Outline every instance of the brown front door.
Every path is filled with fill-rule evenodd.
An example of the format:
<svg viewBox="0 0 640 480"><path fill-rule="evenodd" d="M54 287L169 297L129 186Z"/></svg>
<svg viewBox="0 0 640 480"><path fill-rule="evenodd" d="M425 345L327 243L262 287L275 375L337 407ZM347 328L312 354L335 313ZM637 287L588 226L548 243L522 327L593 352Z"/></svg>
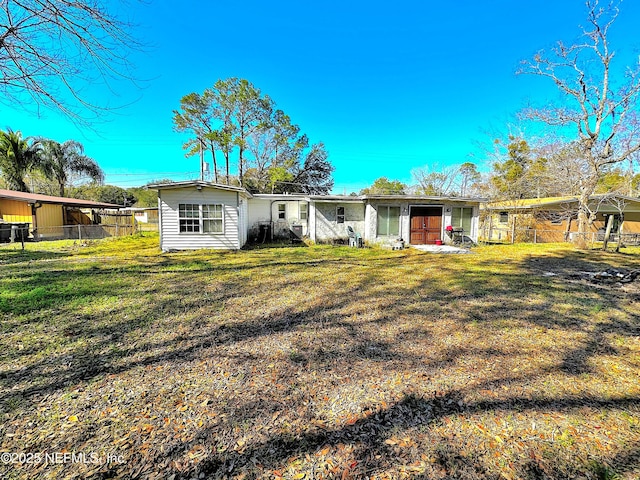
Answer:
<svg viewBox="0 0 640 480"><path fill-rule="evenodd" d="M442 207L411 207L410 243L415 245L426 244L435 244L437 240L441 239L442 213Z"/></svg>

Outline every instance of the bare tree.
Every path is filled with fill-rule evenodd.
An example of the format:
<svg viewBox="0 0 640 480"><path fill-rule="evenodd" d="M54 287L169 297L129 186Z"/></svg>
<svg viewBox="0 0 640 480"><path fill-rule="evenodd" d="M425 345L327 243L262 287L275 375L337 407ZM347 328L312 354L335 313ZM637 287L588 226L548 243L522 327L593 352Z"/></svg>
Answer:
<svg viewBox="0 0 640 480"><path fill-rule="evenodd" d="M569 46L561 42L550 52L538 52L531 61L525 62L519 73L538 75L552 80L567 100L563 105L529 109L524 113L527 118L541 121L552 126L574 126L576 136L572 143L579 154L582 171L579 188L578 228L583 244L588 227L593 220L589 214L588 203L596 188L599 180L608 166L623 161L640 149L640 126L635 115L640 88L639 65L617 72L613 70L615 53L610 44L609 31L619 14L618 3L613 1L607 8L600 7L598 0L586 0L588 25L583 31L582 41Z"/></svg>
<svg viewBox="0 0 640 480"><path fill-rule="evenodd" d="M418 193L427 195L442 196L464 196L471 193L476 194L478 190L476 183L481 180L481 176L475 164L471 162L467 162L460 165L456 165L440 168L436 165L422 167L412 170L412 175L417 185L411 188Z"/></svg>
<svg viewBox="0 0 640 480"><path fill-rule="evenodd" d="M457 195L459 191L458 185L459 167L456 166L442 168L434 167L431 168L425 167L415 169L411 172L413 177L417 184L418 193L426 195L437 196L444 196Z"/></svg>
<svg viewBox="0 0 640 480"><path fill-rule="evenodd" d="M5 103L27 106L33 102L38 110L42 107L57 109L78 123L87 123L86 112L96 115L113 107L95 102L85 95L83 88L90 84L103 83L110 89L113 81L121 79L133 80L130 52L142 46L129 32L131 24L117 17L98 0L0 0L0 95Z"/></svg>

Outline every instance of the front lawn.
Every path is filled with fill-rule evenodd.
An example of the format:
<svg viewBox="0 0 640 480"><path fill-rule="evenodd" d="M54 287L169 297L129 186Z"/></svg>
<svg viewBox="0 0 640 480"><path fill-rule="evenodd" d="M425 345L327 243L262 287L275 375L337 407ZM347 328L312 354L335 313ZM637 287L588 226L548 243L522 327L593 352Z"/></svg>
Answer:
<svg viewBox="0 0 640 480"><path fill-rule="evenodd" d="M589 272L640 269L640 250L619 254L575 251L568 245L489 246L476 248L474 255L437 255L409 250L399 252L341 247L267 247L230 254L208 251L160 254L157 235L91 242L46 242L28 245L25 253L11 245L0 246L0 452L0 476L7 478L302 478L565 479L632 479L640 476L640 279L625 284L593 280Z"/></svg>

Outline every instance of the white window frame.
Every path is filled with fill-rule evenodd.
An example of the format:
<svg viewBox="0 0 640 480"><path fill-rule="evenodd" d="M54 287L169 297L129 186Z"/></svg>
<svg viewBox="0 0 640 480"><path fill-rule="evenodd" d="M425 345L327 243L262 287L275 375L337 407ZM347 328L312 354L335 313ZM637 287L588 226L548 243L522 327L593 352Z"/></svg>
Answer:
<svg viewBox="0 0 640 480"><path fill-rule="evenodd" d="M279 220L286 220L286 204L284 203L278 203L278 212L277 210Z"/></svg>
<svg viewBox="0 0 640 480"><path fill-rule="evenodd" d="M202 220L202 232L208 234L224 234L224 216L224 206L221 204L201 204ZM218 223L216 222L220 222L220 231L207 231L205 228L205 224L214 225ZM211 214L211 212L220 214L217 216L208 216L204 214L206 213Z"/></svg>
<svg viewBox="0 0 640 480"><path fill-rule="evenodd" d="M308 205L305 201L299 205L299 212L300 220L308 220Z"/></svg>
<svg viewBox="0 0 640 480"><path fill-rule="evenodd" d="M504 224L510 223L509 222L509 212L503 211L501 212L499 212L499 223Z"/></svg>
<svg viewBox="0 0 640 480"><path fill-rule="evenodd" d="M224 204L217 203L213 204L180 203L178 206L178 228L179 234L195 234L220 235L224 235L225 229L225 217ZM221 220L221 231L217 232L205 232L205 222L213 222ZM187 205L191 207L188 211L193 212L197 212L193 207L197 207L198 216L181 216L182 211L187 211L186 207ZM213 217L205 216L205 209L207 213L215 211L215 207L219 207L220 217ZM183 230L182 221L190 221L194 231Z"/></svg>
<svg viewBox="0 0 640 480"><path fill-rule="evenodd" d="M343 206L336 206L336 223L339 224L344 224L346 221L346 208ZM343 213L339 213L341 208Z"/></svg>
<svg viewBox="0 0 640 480"><path fill-rule="evenodd" d="M198 234L202 232L202 228L200 219L201 215L200 210L200 205L191 203L182 203L178 205L178 221L179 233L183 234L192 234L196 233ZM198 216L194 216L195 212Z"/></svg>

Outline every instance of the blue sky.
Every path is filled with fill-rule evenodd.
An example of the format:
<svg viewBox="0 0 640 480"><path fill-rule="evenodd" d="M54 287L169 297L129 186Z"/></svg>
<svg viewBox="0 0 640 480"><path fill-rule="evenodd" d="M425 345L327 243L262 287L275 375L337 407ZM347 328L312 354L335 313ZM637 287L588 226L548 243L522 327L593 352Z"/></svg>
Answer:
<svg viewBox="0 0 640 480"><path fill-rule="evenodd" d="M172 113L184 94L203 91L218 79L234 76L247 79L271 97L314 142L324 142L334 167L335 193L357 191L381 176L411 182L411 169L423 167L435 168L474 160L483 171L488 167L482 146L514 120L515 113L530 102L540 104L560 99L553 85L541 78L514 75L520 61L531 57L536 51L553 46L556 40L574 41L585 21L585 6L581 0L505 0L465 1L338 2L248 1L242 2L185 0L178 2L151 0L142 4L131 2L126 15L139 26L133 31L149 48L131 55L142 89L125 83L114 85L117 95L96 85L87 90L94 101L125 105L89 131L52 112L41 112L41 118L1 104L3 124L26 135L40 135L60 141L76 138L105 171L107 183L128 187L167 177L179 180L196 176L200 166L196 157L186 159L181 146L185 136L172 132ZM640 2L626 0L612 34L621 58L637 59L639 42L636 32L640 14Z"/></svg>

